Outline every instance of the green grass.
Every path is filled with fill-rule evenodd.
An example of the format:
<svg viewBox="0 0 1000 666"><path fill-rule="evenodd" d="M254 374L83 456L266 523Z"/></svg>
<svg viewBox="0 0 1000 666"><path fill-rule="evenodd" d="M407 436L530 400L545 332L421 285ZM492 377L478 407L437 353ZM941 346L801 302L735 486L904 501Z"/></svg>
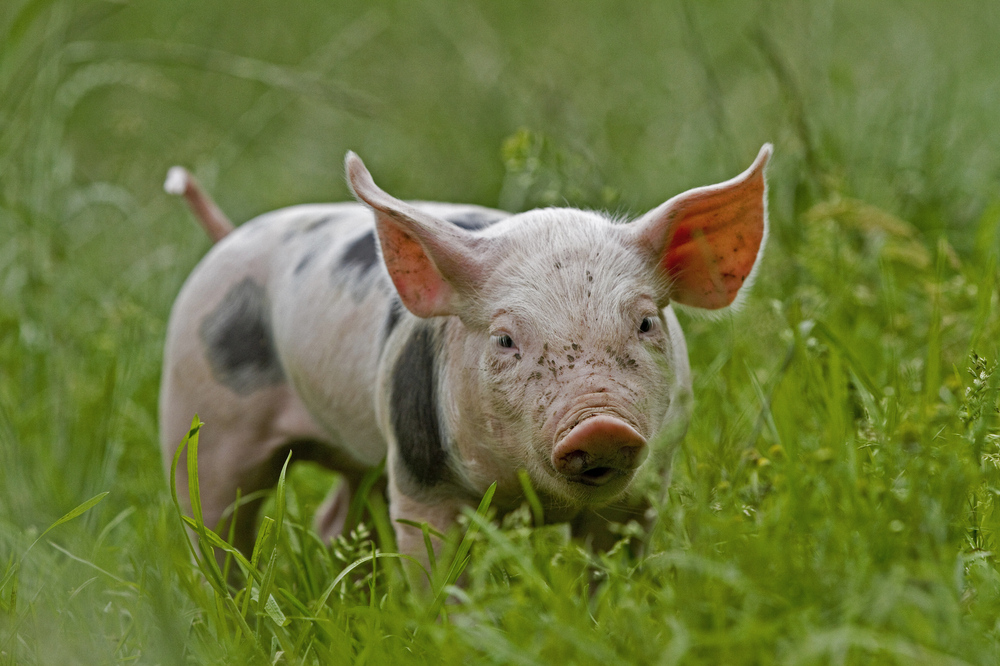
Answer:
<svg viewBox="0 0 1000 666"><path fill-rule="evenodd" d="M1000 247L1000 131L997 127L1000 8L989 3L907 3L481 2L301 3L8 0L0 9L0 664L431 663L584 663L993 664L1000 661L1000 569L997 561L1000 485L998 258ZM770 179L771 238L758 283L743 310L715 321L682 314L695 376L695 412L668 489L652 474L641 481L658 513L650 531L623 524L620 546L600 554L568 539L565 525L534 527L530 505L498 525L473 512L439 561L432 585L410 588L388 541L384 502L372 494L365 524L327 549L308 530L311 514L334 479L316 468L294 465L267 510L248 585L226 585L226 574L192 555L162 469L155 432L162 335L172 298L210 243L159 184L171 164L191 166L235 221L293 202L345 200L340 161L348 148L360 152L382 186L397 196L524 208L562 202L639 213L687 187L715 182L742 171L765 140L777 146Z"/></svg>

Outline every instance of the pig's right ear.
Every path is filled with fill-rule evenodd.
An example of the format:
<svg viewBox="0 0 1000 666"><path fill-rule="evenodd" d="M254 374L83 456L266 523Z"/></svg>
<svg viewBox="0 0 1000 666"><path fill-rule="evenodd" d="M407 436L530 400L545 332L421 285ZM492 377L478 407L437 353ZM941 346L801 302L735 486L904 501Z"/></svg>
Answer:
<svg viewBox="0 0 1000 666"><path fill-rule="evenodd" d="M458 314L465 297L475 292L482 273L482 267L476 259L475 248L479 240L467 231L422 211L387 194L377 186L360 158L354 152L348 152L345 161L348 183L357 199L375 212L377 232L384 262L394 285L405 307L418 317L427 317Z"/></svg>
<svg viewBox="0 0 1000 666"><path fill-rule="evenodd" d="M766 237L767 225L765 168L772 153L772 145L764 144L752 166L737 177L719 184L693 189L675 196L628 227L651 262L655 264L669 286L669 296L662 305L670 301L703 309L718 309L730 305L753 272Z"/></svg>

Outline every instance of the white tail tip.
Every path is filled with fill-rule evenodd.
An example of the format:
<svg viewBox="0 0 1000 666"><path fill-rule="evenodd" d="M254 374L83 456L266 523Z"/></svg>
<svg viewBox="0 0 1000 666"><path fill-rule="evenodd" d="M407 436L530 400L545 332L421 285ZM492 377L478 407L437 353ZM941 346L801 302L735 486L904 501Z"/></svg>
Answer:
<svg viewBox="0 0 1000 666"><path fill-rule="evenodd" d="M175 195L183 195L187 189L189 178L188 172L183 167L177 166L169 168L163 188L168 194Z"/></svg>

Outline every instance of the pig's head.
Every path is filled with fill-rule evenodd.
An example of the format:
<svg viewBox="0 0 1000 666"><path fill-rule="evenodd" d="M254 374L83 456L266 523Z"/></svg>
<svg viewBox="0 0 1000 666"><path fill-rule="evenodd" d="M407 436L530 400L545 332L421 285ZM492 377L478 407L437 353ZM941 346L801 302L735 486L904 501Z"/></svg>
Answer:
<svg viewBox="0 0 1000 666"><path fill-rule="evenodd" d="M752 273L766 236L766 200L764 170L772 148L765 144L751 168L730 181L681 193L633 222L621 223L599 214L571 209L544 209L518 214L477 232L467 231L396 199L377 188L358 156L347 154L347 176L356 196L375 211L382 257L403 305L417 317L454 316L454 324L446 327L444 402L465 477L473 488L506 477L519 467L527 470L536 489L558 505L601 505L622 494L648 453L650 442L666 425L673 401L688 388L684 339L667 307L671 302L708 310L729 306Z"/></svg>

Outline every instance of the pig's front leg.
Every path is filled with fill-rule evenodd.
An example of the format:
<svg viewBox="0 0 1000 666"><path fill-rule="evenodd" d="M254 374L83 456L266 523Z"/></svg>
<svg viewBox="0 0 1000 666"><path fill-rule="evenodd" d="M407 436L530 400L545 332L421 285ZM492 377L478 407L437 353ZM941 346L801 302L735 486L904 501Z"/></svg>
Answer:
<svg viewBox="0 0 1000 666"><path fill-rule="evenodd" d="M390 514L394 528L399 553L413 557L432 575L429 557L422 529L397 521L401 519L418 524L427 523L431 529L444 534L454 527L457 518L463 507L469 506L469 502L462 498L437 495L433 497L417 498L405 493L394 483L390 482L389 486ZM432 535L431 542L436 555L440 550L442 543L440 539ZM416 583L416 568L407 566L412 582ZM424 582L416 584L427 585L427 579L422 572L417 575Z"/></svg>

